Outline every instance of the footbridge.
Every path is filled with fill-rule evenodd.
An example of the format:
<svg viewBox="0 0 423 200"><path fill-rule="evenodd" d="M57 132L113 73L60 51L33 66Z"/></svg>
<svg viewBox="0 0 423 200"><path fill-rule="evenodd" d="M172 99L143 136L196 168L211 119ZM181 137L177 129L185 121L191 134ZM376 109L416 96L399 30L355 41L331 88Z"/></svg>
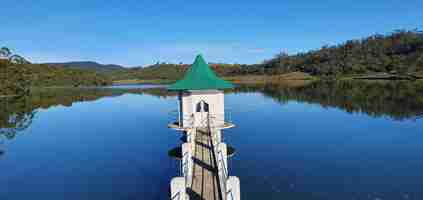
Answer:
<svg viewBox="0 0 423 200"><path fill-rule="evenodd" d="M187 135L187 140L182 146L181 175L172 179L170 185L171 200L240 200L240 183L238 178L234 176L229 176L228 167L227 145L222 140L222 129L230 128L235 125L225 122L218 122L219 117L209 115L199 124L204 124L199 126L187 128L182 128L176 123L170 124L169 127L182 131Z"/></svg>
<svg viewBox="0 0 423 200"><path fill-rule="evenodd" d="M201 55L197 55L194 62L184 76L184 78L167 87L168 91L177 92L178 106L178 120L168 126L181 131L187 135L187 140L182 146L181 175L172 179L170 186L172 200L192 200L196 199L207 200L240 200L240 193L239 178L229 175L228 171L227 146L222 140L222 130L233 127L233 124L225 122L224 90L235 88L233 84L217 76Z"/></svg>

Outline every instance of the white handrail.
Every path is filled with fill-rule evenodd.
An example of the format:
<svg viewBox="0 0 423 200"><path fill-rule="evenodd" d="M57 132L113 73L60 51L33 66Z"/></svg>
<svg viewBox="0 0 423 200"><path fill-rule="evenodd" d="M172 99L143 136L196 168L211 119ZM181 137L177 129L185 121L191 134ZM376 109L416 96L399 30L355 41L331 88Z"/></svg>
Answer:
<svg viewBox="0 0 423 200"><path fill-rule="evenodd" d="M216 156L218 164L218 168L222 169L221 173L218 172L221 188L223 191L224 198L227 200L229 199L228 196L230 197L230 200L234 200L234 196L231 189L228 192L227 188L228 172L222 150L220 148L220 142L218 139L216 134L212 134L212 141L214 148L214 152L217 152L217 156ZM212 124L217 121L210 119L215 119L217 115L211 115L209 114L207 118L208 119L207 124L210 133L212 133Z"/></svg>
<svg viewBox="0 0 423 200"><path fill-rule="evenodd" d="M235 196L233 193L232 188L228 188L227 182L229 178L228 170L227 169L225 159L222 151L220 148L221 141L219 141L216 134L212 135L212 141L214 145L214 152L217 152L218 166L222 169L222 173L218 173L219 178L221 187L223 191L224 198L227 200L235 200ZM214 127L210 125L216 120L210 120L211 118L215 118L215 116L209 114L208 119L208 128L210 132L211 133L212 133L211 128Z"/></svg>
<svg viewBox="0 0 423 200"><path fill-rule="evenodd" d="M181 165L182 176L183 174L186 178L188 174L187 175L188 170L187 172L188 162L188 152L187 152L183 155Z"/></svg>
<svg viewBox="0 0 423 200"><path fill-rule="evenodd" d="M185 127L190 127L192 128L196 123L195 124L194 114L185 114L181 116L178 115L180 114L173 112L169 112L170 119L172 122L177 122L179 127L181 127L183 122L188 123L183 126ZM227 122L231 123L232 122L231 117L231 113L229 112L225 112L221 114L211 114L207 112L207 115L210 115L211 119L212 118L216 125L220 124L224 124ZM208 118L207 116L204 120L199 123L205 126L207 126L203 124ZM219 126L215 126L218 127L219 129Z"/></svg>
<svg viewBox="0 0 423 200"><path fill-rule="evenodd" d="M235 198L233 194L232 189L230 189L227 193L226 200L235 200ZM230 198L227 197L230 196Z"/></svg>

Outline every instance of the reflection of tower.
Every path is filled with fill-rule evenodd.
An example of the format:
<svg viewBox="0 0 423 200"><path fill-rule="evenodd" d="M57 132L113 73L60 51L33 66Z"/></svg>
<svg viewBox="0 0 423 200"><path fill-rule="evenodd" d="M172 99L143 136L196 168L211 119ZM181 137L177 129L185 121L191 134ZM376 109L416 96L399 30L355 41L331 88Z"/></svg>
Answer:
<svg viewBox="0 0 423 200"><path fill-rule="evenodd" d="M187 135L187 141L182 145L181 160L181 169L183 177L177 177L171 180L171 199L175 198L188 199L200 195L202 199L209 199L205 194L217 194L224 199L229 199L228 195L233 199L240 199L239 178L228 175L227 150L227 146L222 140L222 130L234 127L234 125L225 121L224 96L222 89L234 88L232 84L219 78L215 74L199 54L183 79L168 87L168 90L177 91L179 103L178 108L178 121L169 125L169 127L182 131Z"/></svg>

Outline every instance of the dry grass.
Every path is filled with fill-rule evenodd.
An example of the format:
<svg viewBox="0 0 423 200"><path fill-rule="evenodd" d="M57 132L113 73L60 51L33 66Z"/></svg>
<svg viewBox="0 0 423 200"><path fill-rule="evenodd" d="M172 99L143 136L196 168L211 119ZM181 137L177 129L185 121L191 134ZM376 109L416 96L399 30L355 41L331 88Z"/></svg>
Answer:
<svg viewBox="0 0 423 200"><path fill-rule="evenodd" d="M312 80L316 79L312 76L306 73L300 72L291 72L293 73L289 73L278 75L270 75L272 76L266 75L249 75L241 76L225 77L225 80L232 81L230 82L241 84L262 83L274 83L285 82L306 81Z"/></svg>
<svg viewBox="0 0 423 200"><path fill-rule="evenodd" d="M168 84L173 82L175 81L160 79L144 80L136 79L130 79L126 80L119 80L113 81L113 84Z"/></svg>

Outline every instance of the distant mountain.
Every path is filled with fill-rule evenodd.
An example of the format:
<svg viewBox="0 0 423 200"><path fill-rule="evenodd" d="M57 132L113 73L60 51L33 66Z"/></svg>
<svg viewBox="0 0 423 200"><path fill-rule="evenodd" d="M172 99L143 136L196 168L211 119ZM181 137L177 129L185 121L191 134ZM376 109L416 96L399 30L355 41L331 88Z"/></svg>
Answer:
<svg viewBox="0 0 423 200"><path fill-rule="evenodd" d="M99 72L107 72L117 70L121 70L126 69L122 66L113 64L101 64L96 62L88 61L79 61L75 62L71 62L55 63L42 63L51 66L68 68L77 69L86 69L93 70Z"/></svg>

